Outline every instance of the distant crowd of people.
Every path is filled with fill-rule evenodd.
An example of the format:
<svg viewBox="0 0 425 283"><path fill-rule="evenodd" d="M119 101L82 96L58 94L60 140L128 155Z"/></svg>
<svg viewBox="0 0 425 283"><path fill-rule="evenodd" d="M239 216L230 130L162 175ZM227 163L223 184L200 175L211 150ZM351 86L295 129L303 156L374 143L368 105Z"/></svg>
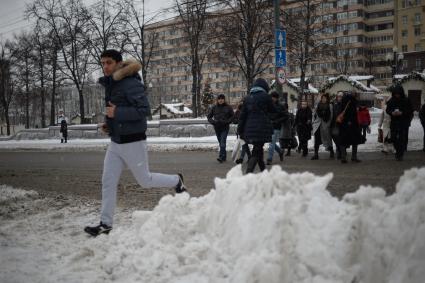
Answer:
<svg viewBox="0 0 425 283"><path fill-rule="evenodd" d="M209 122L214 126L220 150L217 160L221 163L226 161L226 141L231 123L237 124L237 137L243 140L240 156L234 161L239 164L243 162L245 156L249 157L246 172L253 172L257 164L262 172L266 165L272 164L274 152L278 154L280 161L291 154L291 149L295 149L305 158L308 154L308 141L314 137L314 152L311 160L319 160L319 151L321 144L329 154L329 158L336 158L344 164L348 162L347 149L351 148L351 161L355 163L362 162L358 157L358 145L366 143L367 135L371 133L371 118L367 105L359 101L358 93L352 92L338 92L333 101L327 92L320 95L320 100L313 110L309 106L307 101L300 101L300 106L295 115L288 110L288 104L280 102L278 91L272 90L264 79L259 78L254 83L249 94L239 103L235 112L227 102L223 94L218 95L216 104L211 107L207 117ZM382 105L382 113L378 124L379 130L379 141L383 144L382 152L386 154L395 152L395 159L401 161L407 149L409 127L413 118L413 108L402 87L396 84L391 90L391 95ZM418 114L425 131L425 103ZM269 143L266 160L264 160L264 147L265 143ZM425 132L423 150L425 151ZM253 145L251 153L249 145Z"/></svg>

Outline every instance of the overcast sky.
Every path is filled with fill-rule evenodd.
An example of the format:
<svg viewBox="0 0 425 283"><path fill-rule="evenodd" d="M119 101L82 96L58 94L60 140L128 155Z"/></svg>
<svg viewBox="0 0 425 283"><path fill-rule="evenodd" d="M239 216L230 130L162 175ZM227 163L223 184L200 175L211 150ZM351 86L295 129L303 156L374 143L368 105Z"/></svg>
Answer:
<svg viewBox="0 0 425 283"><path fill-rule="evenodd" d="M25 8L25 4L33 1L29 0L0 0L0 39L1 41L7 38L11 38L14 33L19 33L20 30L27 28L32 25L24 19L23 14ZM170 7L174 2L173 0L145 0L146 6L146 10L148 14L153 15L158 11L162 10L161 9ZM82 0L88 4L95 2L95 0Z"/></svg>

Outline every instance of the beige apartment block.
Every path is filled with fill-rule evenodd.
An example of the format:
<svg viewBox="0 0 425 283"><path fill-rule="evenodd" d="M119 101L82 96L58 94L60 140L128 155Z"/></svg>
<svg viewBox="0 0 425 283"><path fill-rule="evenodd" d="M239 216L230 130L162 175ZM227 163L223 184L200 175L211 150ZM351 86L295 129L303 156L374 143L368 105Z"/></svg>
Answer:
<svg viewBox="0 0 425 283"><path fill-rule="evenodd" d="M334 77L344 73L348 75L374 75L376 87L384 88L391 84L392 78L392 58L394 46L402 50L402 44L396 42L396 38L401 32L397 24L402 17L397 14L400 0L332 0L322 2L322 19L337 23L327 27L324 33L317 35L316 40L323 40L332 45L333 55L327 58L318 58L309 65L306 74L316 88L320 88L330 77ZM189 64L190 60L190 49L178 18L150 24L145 30L158 33L158 39L159 43L154 50L148 77L148 85L151 91L153 104L184 102L187 106L191 104L192 77ZM246 94L245 79L238 68L232 67L212 55L206 58L202 68L203 78L203 88L207 81L215 94L224 93L231 104L235 104ZM418 12L422 23L424 16L423 3L412 8L403 8L400 13L409 13L408 20L408 37L412 33L412 38L407 41L408 49L414 50L415 46L420 43L423 49L424 38L421 24L421 36L414 36L414 26L419 26ZM265 71L261 76L271 82L274 78L274 54L270 54ZM296 63L288 56L287 74L289 78L299 78L300 70ZM303 4L298 1L281 1L283 10L298 9ZM215 22L220 19L221 13L210 16L207 25L207 30L216 30ZM220 51L220 44L212 40L209 47Z"/></svg>
<svg viewBox="0 0 425 283"><path fill-rule="evenodd" d="M324 40L333 47L334 53L329 58L319 58L311 64L307 71L308 76L314 78L315 85L319 87L330 77L342 74L353 75L373 75L376 79L375 83L379 86L384 87L392 81L391 65L387 59L387 54L391 54L394 46L394 1L390 0L340 0L323 2L323 18L329 19L336 24L328 27L327 32L318 36L316 40ZM293 62L289 62L290 77L295 77L299 76L300 70ZM284 8L289 9L295 8L300 4L295 1Z"/></svg>
<svg viewBox="0 0 425 283"><path fill-rule="evenodd" d="M159 22L148 26L147 31L158 33L158 46L154 49L149 72L147 84L151 91L152 98L151 100L154 105L161 103L175 103L182 102L189 106L192 102L191 98L192 84L192 77L190 65L190 47L178 18ZM206 83L210 84L212 90L215 95L221 94L225 94L229 103L236 105L246 93L245 79L237 67L231 67L223 61L218 59L215 53L220 50L221 44L216 42L212 41L207 46L211 51L205 59L203 63L202 72L203 76L201 93L202 93ZM207 23L207 29L215 29L214 23L217 19L217 16L212 16ZM272 58L268 60L270 72L270 79L273 77Z"/></svg>
<svg viewBox="0 0 425 283"><path fill-rule="evenodd" d="M396 37L396 44L398 51L404 52L425 51L425 0L397 0L396 3L397 14L396 21L397 30Z"/></svg>

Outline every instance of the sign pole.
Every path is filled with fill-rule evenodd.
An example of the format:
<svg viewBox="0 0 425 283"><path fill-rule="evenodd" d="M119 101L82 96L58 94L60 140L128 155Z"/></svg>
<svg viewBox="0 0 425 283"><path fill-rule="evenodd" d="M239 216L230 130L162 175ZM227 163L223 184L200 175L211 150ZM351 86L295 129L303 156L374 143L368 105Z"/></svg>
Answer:
<svg viewBox="0 0 425 283"><path fill-rule="evenodd" d="M277 31L280 30L280 0L273 0L274 8L274 14L275 34L275 42L278 42L279 40ZM278 70L278 66L275 66L275 83L276 89L280 96L282 95L282 87L279 82L278 77L279 79ZM275 52L275 56L277 56L277 52Z"/></svg>

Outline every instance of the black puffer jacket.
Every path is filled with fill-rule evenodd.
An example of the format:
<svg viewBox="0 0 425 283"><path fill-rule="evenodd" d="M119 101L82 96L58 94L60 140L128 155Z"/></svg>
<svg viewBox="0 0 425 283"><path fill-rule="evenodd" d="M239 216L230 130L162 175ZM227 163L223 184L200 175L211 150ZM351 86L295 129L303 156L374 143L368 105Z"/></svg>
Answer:
<svg viewBox="0 0 425 283"><path fill-rule="evenodd" d="M273 127L270 118L270 114L275 113L276 111L271 98L262 87L253 87L250 92L249 96L247 96L242 107L240 119L238 126L238 132L243 139L250 144L271 142L273 131Z"/></svg>
<svg viewBox="0 0 425 283"><path fill-rule="evenodd" d="M150 106L144 92L145 88L138 73L141 67L139 62L130 60L121 63L120 68L111 76L107 76L99 78L99 83L105 87L105 103L107 107L110 102L116 106L114 118L110 118L106 117L106 123L108 127L111 140L117 143L122 143L128 136L145 135L147 124L146 116L150 115Z"/></svg>
<svg viewBox="0 0 425 283"><path fill-rule="evenodd" d="M278 130L280 130L283 122L287 119L288 119L287 115L285 115L285 111L284 107L281 103L277 102L278 103L274 103L274 104L276 111L277 112L272 113L269 115L272 122L273 128L273 129Z"/></svg>
<svg viewBox="0 0 425 283"><path fill-rule="evenodd" d="M211 108L207 116L209 123L211 123L214 127L216 131L220 131L229 129L229 124L233 122L234 118L234 113L232 107L225 103L223 104L216 104L212 107Z"/></svg>
<svg viewBox="0 0 425 283"><path fill-rule="evenodd" d="M419 112L419 116L422 126L425 127L425 104L423 104Z"/></svg>
<svg viewBox="0 0 425 283"><path fill-rule="evenodd" d="M353 94L347 94L343 96L341 105L342 109L346 109L343 121L339 127L339 136L340 144L345 146L356 145L363 143L360 128L358 123L357 114L357 101ZM347 109L346 107L349 102Z"/></svg>
<svg viewBox="0 0 425 283"><path fill-rule="evenodd" d="M295 125L299 139L302 140L310 140L311 138L312 124L312 110L308 107L305 108L301 108L297 111L295 119Z"/></svg>
<svg viewBox="0 0 425 283"><path fill-rule="evenodd" d="M386 113L391 116L391 122L390 127L391 129L400 128L409 128L411 121L413 117L413 109L410 101L403 93L400 98L396 99L393 95L392 97L387 103ZM392 113L397 109L402 112L402 115L398 116L393 116Z"/></svg>

